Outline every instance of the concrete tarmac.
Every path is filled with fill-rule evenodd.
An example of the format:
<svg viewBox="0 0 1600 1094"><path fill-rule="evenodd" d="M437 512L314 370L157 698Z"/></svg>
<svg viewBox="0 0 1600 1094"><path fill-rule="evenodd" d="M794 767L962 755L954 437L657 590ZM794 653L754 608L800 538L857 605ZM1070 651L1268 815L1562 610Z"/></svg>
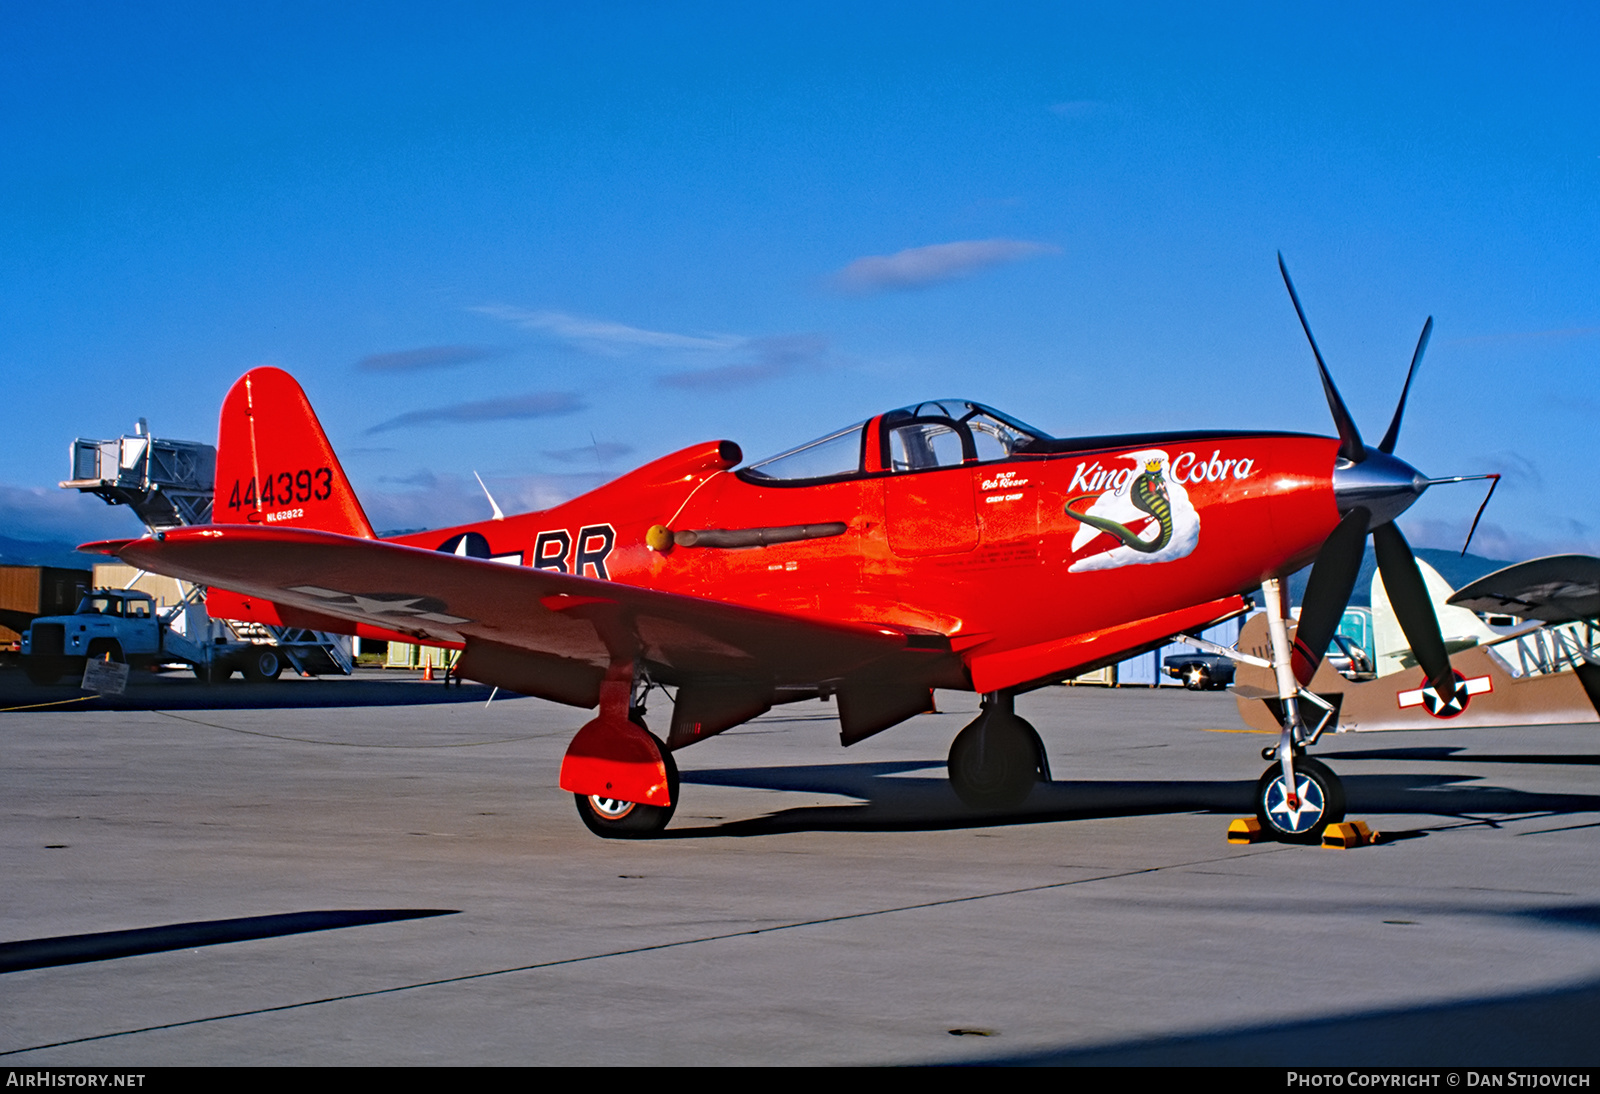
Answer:
<svg viewBox="0 0 1600 1094"><path fill-rule="evenodd" d="M0 713L0 794L5 820L0 875L0 1061L9 1066L235 1064L905 1064L966 1062L1511 1065L1600 1062L1600 753L1593 725L1333 737L1315 753L1343 776L1351 812L1388 836L1383 845L1351 851L1225 843L1226 821L1248 812L1267 737L1244 733L1229 694L1047 688L1017 701L1046 741L1055 778L1011 817L979 817L960 805L943 778L947 746L976 709L975 696L939 693L943 709L842 751L830 704L796 704L680 753L681 805L664 838L629 843L592 837L555 781L562 751L585 713L534 700L389 676L205 688L190 680L137 678L123 702L78 701L75 688L36 689L0 670L0 707L59 704Z"/></svg>

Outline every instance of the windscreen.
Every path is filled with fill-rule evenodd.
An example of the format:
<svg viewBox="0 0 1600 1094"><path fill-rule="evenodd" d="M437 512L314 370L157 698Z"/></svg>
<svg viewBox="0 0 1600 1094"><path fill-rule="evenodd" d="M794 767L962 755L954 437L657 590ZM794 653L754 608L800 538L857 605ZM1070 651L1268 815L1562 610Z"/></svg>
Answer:
<svg viewBox="0 0 1600 1094"><path fill-rule="evenodd" d="M863 435L867 422L861 422L847 428L812 441L747 467L743 472L753 477L783 481L831 478L853 475L861 472Z"/></svg>

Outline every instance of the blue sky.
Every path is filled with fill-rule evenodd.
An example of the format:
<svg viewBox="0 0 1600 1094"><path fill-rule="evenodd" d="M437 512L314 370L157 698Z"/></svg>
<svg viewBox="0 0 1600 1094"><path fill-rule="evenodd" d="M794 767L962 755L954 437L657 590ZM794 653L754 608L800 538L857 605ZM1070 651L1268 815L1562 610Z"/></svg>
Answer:
<svg viewBox="0 0 1600 1094"><path fill-rule="evenodd" d="M158 436L212 440L222 394L250 366L286 367L305 385L378 527L418 527L489 515L472 473L480 472L508 510L550 504L678 446L726 436L754 459L894 405L952 394L991 403L1060 436L1172 428L1332 430L1310 355L1274 264L1282 249L1344 396L1371 441L1383 434L1424 317L1437 321L1397 453L1431 475L1504 472L1474 551L1507 558L1600 547L1592 437L1600 418L1600 85L1593 57L1600 17L1590 5L916 5L518 4L35 5L0 0L0 452L0 534L43 540L135 532L131 516L56 489L73 436L114 437L145 415ZM1418 546L1458 547L1482 491L1438 487L1401 522Z"/></svg>

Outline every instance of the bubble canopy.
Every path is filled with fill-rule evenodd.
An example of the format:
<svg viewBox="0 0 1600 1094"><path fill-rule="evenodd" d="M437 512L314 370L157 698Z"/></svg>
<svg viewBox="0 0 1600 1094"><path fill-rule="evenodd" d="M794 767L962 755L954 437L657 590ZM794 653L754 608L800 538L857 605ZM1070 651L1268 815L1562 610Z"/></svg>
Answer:
<svg viewBox="0 0 1600 1094"><path fill-rule="evenodd" d="M1008 459L1020 453L1047 449L1054 438L988 406L964 400L940 399L900 408L833 432L743 468L737 474L752 483L794 483L841 479L875 473L921 471L974 462L985 463ZM872 422L878 422L879 459L869 460L866 448Z"/></svg>

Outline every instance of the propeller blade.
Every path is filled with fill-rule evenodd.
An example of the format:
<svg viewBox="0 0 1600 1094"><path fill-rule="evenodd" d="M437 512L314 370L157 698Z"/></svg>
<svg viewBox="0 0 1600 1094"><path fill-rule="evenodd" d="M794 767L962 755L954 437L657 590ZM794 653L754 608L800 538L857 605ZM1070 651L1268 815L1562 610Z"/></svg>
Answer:
<svg viewBox="0 0 1600 1094"><path fill-rule="evenodd" d="M1373 543L1377 562L1389 599L1414 656L1431 684L1441 696L1453 696L1455 688L1454 676L1435 611L1411 549L1399 529L1390 521L1373 530Z"/></svg>
<svg viewBox="0 0 1600 1094"><path fill-rule="evenodd" d="M1283 279L1317 362L1326 397L1340 437L1339 455L1353 463L1361 463L1366 457L1366 451L1358 430L1335 385L1318 347L1280 252L1277 257Z"/></svg>
<svg viewBox="0 0 1600 1094"><path fill-rule="evenodd" d="M1299 625L1296 630L1291 662L1295 677L1302 687L1307 686L1319 666L1340 623L1361 567L1370 512L1359 506L1350 510L1325 542L1313 566L1302 602Z"/></svg>
<svg viewBox="0 0 1600 1094"><path fill-rule="evenodd" d="M1433 325L1433 318L1428 316L1420 336L1402 392L1389 428L1379 445L1379 450L1387 454L1392 454L1397 442L1403 415L1411 383L1430 338Z"/></svg>

